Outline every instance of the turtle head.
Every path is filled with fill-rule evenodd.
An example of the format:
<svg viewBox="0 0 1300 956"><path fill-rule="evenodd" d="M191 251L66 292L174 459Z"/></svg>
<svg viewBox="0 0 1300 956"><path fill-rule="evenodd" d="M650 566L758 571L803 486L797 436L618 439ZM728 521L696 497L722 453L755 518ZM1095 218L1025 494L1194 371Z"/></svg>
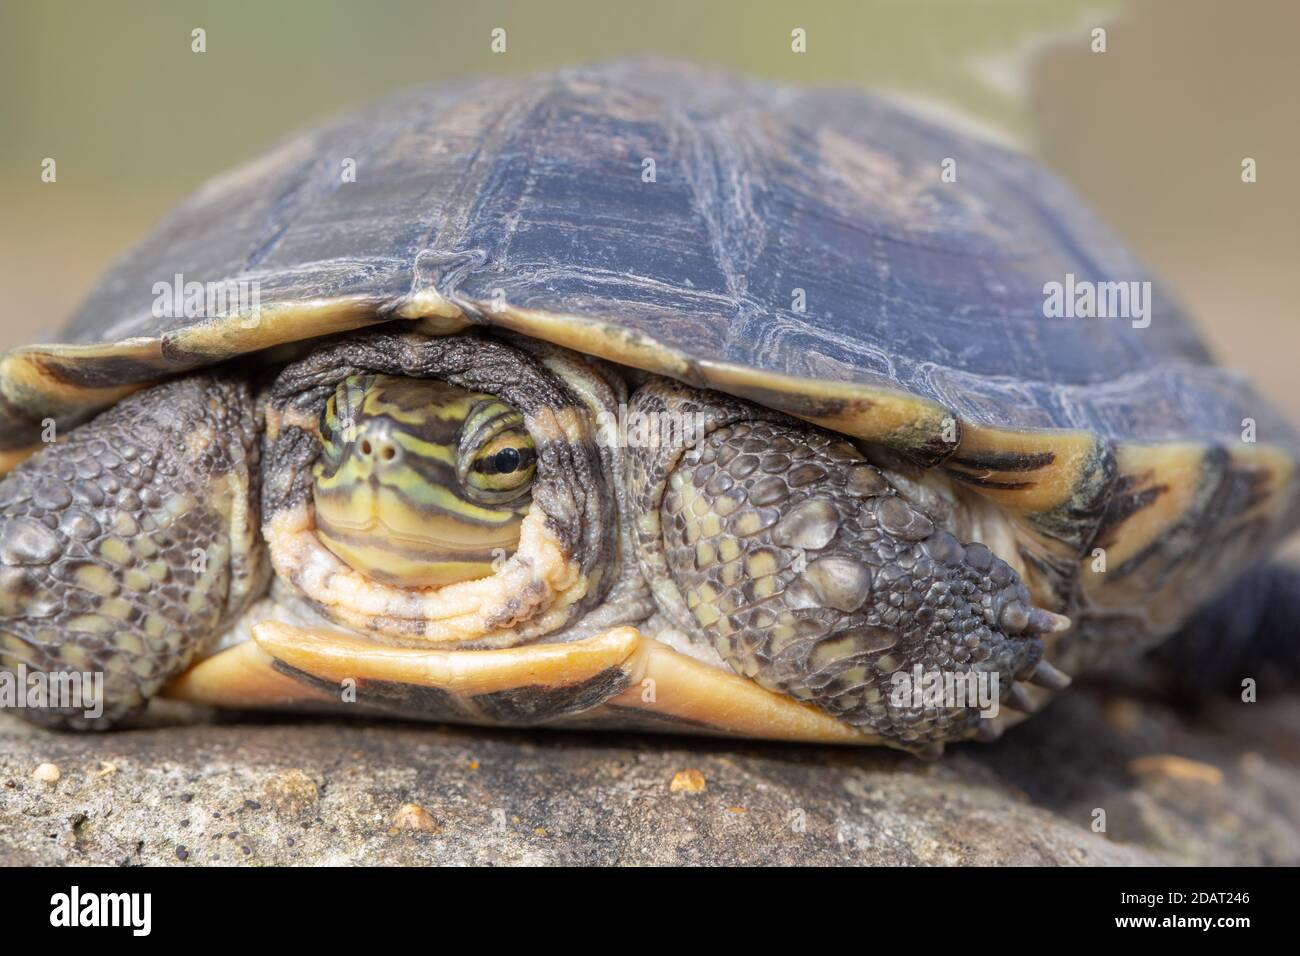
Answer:
<svg viewBox="0 0 1300 956"><path fill-rule="evenodd" d="M617 562L617 500L613 474L598 442L595 413L614 400L609 388L584 362L540 355L484 337L381 333L331 342L284 368L266 394L261 527L278 580L289 587L284 599L343 628L376 640L434 647L508 647L563 629L600 603L617 580L637 574L629 561Z"/></svg>
<svg viewBox="0 0 1300 956"><path fill-rule="evenodd" d="M437 380L374 374L352 375L340 382L321 415L321 454L312 470L316 530L321 543L348 565L371 579L400 587L434 587L490 576L494 565L514 552L519 540L521 522L528 509L537 456L520 411L493 395L470 391Z"/></svg>

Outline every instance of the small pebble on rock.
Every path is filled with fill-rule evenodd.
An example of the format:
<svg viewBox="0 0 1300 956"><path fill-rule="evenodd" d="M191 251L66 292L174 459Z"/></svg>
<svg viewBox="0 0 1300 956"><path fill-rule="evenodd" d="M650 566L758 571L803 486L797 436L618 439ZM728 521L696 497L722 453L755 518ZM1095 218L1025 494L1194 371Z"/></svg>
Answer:
<svg viewBox="0 0 1300 956"><path fill-rule="evenodd" d="M393 817L389 831L390 835L403 831L414 831L436 833L441 829L430 813L418 804L408 803L401 806Z"/></svg>
<svg viewBox="0 0 1300 956"><path fill-rule="evenodd" d="M697 769L690 768L679 771L675 774L670 784L670 792L699 793L706 789L706 781L704 775Z"/></svg>
<svg viewBox="0 0 1300 956"><path fill-rule="evenodd" d="M300 816L314 811L319 804L320 792L316 783L310 776L300 769L288 769L277 774L268 780L263 788L265 797L276 811L291 816Z"/></svg>

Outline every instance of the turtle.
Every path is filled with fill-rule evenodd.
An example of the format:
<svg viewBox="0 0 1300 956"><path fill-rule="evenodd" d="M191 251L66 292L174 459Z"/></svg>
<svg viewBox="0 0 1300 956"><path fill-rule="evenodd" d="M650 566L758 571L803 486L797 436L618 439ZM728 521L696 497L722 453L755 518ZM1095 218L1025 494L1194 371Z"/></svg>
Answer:
<svg viewBox="0 0 1300 956"><path fill-rule="evenodd" d="M227 708L332 711L484 725L608 729L884 746L936 757L948 742L993 739L1085 673L1155 647L1299 524L1296 433L1244 378L1217 365L1181 306L1062 181L1016 149L871 91L782 85L692 63L639 58L411 91L291 135L268 153L203 185L107 271L52 344L16 348L0 358L0 666L33 679L86 674L82 700L23 711L35 721L78 730L114 727L159 696Z"/></svg>

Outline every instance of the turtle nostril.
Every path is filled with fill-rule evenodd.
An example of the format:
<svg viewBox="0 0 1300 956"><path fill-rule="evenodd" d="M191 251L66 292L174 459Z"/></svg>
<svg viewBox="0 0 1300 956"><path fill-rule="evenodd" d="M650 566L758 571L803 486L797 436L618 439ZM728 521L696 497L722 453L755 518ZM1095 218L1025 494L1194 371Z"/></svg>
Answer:
<svg viewBox="0 0 1300 956"><path fill-rule="evenodd" d="M355 447L357 455L361 458L378 464L395 462L401 456L401 450L397 443L387 433L376 434L372 433L360 439Z"/></svg>

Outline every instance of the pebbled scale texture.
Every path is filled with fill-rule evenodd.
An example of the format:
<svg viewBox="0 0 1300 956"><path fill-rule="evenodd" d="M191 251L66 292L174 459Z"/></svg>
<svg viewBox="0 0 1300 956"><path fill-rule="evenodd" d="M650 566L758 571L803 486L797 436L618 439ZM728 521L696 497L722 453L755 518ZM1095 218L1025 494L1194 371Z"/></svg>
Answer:
<svg viewBox="0 0 1300 956"><path fill-rule="evenodd" d="M204 641L251 598L266 580L255 519L250 527L245 515L256 515L258 438L249 391L242 383L201 375L157 386L128 398L69 435L67 440L29 459L0 484L0 671L103 673L102 718L87 718L96 701L78 701L79 706L28 708L22 714L36 722L87 729L103 729L137 708L192 659Z"/></svg>
<svg viewBox="0 0 1300 956"><path fill-rule="evenodd" d="M835 716L915 750L933 749L936 743L975 735L980 717L977 709L894 704L891 700L892 675L899 671L997 671L1002 698L1011 692L1015 676L1032 671L1042 652L1042 642L1030 630L1031 598L1012 569L981 544L964 545L896 493L882 473L864 461L851 444L814 428L758 420L717 428L698 446L685 452L669 478L660 509L667 563L694 621L732 668L766 687L813 703Z"/></svg>

